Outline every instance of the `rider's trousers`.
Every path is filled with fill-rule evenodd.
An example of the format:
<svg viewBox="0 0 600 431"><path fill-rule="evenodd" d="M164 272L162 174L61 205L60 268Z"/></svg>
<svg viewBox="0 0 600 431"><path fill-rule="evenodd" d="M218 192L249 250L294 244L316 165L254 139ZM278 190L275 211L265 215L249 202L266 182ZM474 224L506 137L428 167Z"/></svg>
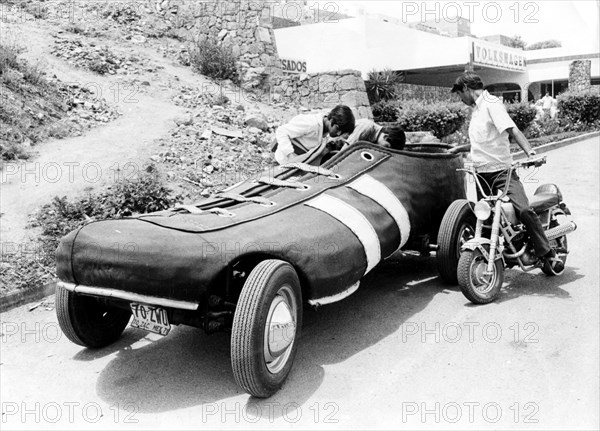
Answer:
<svg viewBox="0 0 600 431"><path fill-rule="evenodd" d="M508 188L507 195L513 205L517 214L521 221L525 226L533 244L536 256L541 257L548 253L551 249L549 242L545 234L539 218L535 211L531 208L523 186L516 172L513 171ZM490 186L492 194L496 194L497 190L504 187L508 171L504 170L502 171L477 173L487 194L490 192ZM480 191L477 189L478 199L481 199Z"/></svg>

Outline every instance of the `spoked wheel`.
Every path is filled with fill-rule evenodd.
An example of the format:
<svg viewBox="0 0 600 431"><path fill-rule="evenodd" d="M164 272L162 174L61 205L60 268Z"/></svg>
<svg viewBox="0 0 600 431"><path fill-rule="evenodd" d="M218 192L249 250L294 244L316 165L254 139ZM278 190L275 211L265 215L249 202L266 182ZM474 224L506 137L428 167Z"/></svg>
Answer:
<svg viewBox="0 0 600 431"><path fill-rule="evenodd" d="M440 225L437 242L438 247L436 255L438 270L441 277L446 283L453 284L457 284L457 268L461 252L462 245L474 237L476 220L475 216L472 209L472 203L464 199L454 201L448 208Z"/></svg>
<svg viewBox="0 0 600 431"><path fill-rule="evenodd" d="M68 339L78 345L93 348L99 348L107 346L118 340L128 323L131 315L131 311L108 305L104 302L96 298L77 294L57 285L56 292L56 310L59 326Z"/></svg>
<svg viewBox="0 0 600 431"><path fill-rule="evenodd" d="M270 397L282 386L291 369L296 352L302 323L302 304L300 284L296 272L290 264L279 260L265 260L255 267L244 284L235 312L232 330L231 345L231 352L233 373L237 383L251 395L262 398Z"/></svg>
<svg viewBox="0 0 600 431"><path fill-rule="evenodd" d="M503 283L504 275L504 271L503 264L501 259L497 259L494 264L491 274L487 274L487 260L479 249L474 250L465 250L461 255L458 266L458 280L461 290L467 299L476 304L483 304L491 302L497 297Z"/></svg>

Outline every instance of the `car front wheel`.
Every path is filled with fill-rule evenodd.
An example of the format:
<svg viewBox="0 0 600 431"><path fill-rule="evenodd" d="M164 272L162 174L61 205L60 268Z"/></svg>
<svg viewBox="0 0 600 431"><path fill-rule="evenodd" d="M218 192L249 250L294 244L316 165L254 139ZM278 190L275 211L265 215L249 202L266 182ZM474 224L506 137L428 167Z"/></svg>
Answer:
<svg viewBox="0 0 600 431"><path fill-rule="evenodd" d="M57 319L62 331L69 340L76 344L91 348L99 348L107 346L118 340L128 323L131 316L131 311L111 306L96 298L77 294L57 285L55 296Z"/></svg>
<svg viewBox="0 0 600 431"><path fill-rule="evenodd" d="M462 245L474 237L476 221L474 213L472 209L473 204L467 200L461 199L453 202L447 210L442 220L439 231L438 236L437 262L439 274L444 282L454 285L458 283L457 272L458 263L460 258Z"/></svg>
<svg viewBox="0 0 600 431"><path fill-rule="evenodd" d="M281 260L264 260L254 268L245 282L237 304L232 327L231 352L233 374L238 385L255 397L265 398L274 394L283 384L291 369L296 352L302 323L302 302L300 284L297 274L291 265Z"/></svg>

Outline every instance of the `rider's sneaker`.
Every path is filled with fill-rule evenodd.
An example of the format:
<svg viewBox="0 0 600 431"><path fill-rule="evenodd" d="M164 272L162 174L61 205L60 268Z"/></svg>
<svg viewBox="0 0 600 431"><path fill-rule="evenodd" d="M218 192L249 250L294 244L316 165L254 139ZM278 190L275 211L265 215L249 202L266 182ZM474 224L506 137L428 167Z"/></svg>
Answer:
<svg viewBox="0 0 600 431"><path fill-rule="evenodd" d="M551 250L545 257L546 260L549 265L555 273L561 273L564 269L564 265L563 261L559 258L557 256L554 250Z"/></svg>

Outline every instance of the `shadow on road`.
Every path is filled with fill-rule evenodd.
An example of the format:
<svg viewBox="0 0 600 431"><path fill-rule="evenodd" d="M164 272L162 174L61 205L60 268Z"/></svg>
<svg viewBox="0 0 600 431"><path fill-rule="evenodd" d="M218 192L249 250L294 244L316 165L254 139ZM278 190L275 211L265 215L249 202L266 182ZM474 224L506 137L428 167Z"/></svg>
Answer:
<svg viewBox="0 0 600 431"><path fill-rule="evenodd" d="M245 408L250 412L275 403L301 406L320 386L325 376L324 365L342 362L396 332L407 319L424 309L434 296L441 293L443 289L432 258L408 257L396 262L386 262L366 276L357 292L343 301L314 310L307 307L304 311L304 323L297 357L291 373L285 385L277 394L266 400L249 397ZM131 347L135 339L130 333L134 329L127 329L125 338L118 346L118 354L99 375L96 392L110 405L133 403L143 412L161 412L214 403L241 394L241 389L236 385L231 371L229 334L206 335L203 331L189 327L175 327L169 336L138 348ZM84 351L77 354L85 361L88 357ZM230 402L220 408L234 409ZM291 408L286 414L294 414ZM108 353L115 352L109 347Z"/></svg>
<svg viewBox="0 0 600 431"><path fill-rule="evenodd" d="M526 273L519 270L510 270L506 271L505 283L496 302L501 303L523 296L533 296L548 297L566 299L571 297L568 291L565 290L561 287L585 277L579 273L575 267L567 267L562 276L554 277L547 276L537 269L531 273Z"/></svg>

